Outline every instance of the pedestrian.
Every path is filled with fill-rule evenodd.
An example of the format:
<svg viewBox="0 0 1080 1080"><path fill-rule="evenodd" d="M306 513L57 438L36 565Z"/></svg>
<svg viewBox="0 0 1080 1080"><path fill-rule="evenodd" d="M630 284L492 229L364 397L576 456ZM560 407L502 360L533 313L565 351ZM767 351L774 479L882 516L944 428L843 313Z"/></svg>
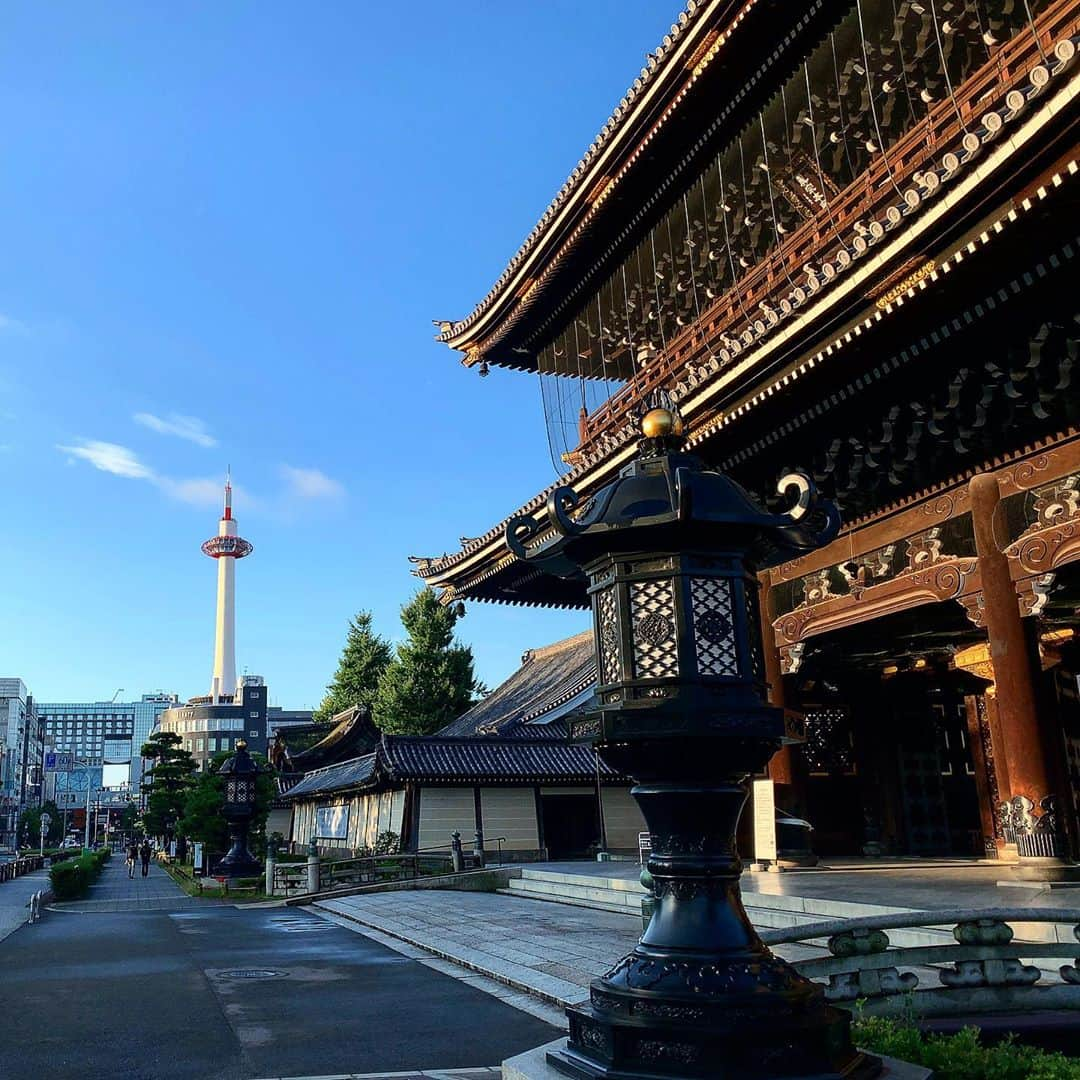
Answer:
<svg viewBox="0 0 1080 1080"><path fill-rule="evenodd" d="M126 862L129 873L129 878L133 878L136 864L139 857L139 847L137 839L132 838L128 846Z"/></svg>
<svg viewBox="0 0 1080 1080"><path fill-rule="evenodd" d="M151 856L151 847L148 839L144 839L143 843L140 850L142 876L147 878Z"/></svg>

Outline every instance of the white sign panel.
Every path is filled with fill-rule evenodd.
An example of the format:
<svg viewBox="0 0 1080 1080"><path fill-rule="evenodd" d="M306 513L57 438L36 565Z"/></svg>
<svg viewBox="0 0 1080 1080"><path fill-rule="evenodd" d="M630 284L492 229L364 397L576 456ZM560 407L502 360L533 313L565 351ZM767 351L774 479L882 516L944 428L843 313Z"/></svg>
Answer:
<svg viewBox="0 0 1080 1080"><path fill-rule="evenodd" d="M347 840L350 806L348 804L318 806L316 810L316 838Z"/></svg>
<svg viewBox="0 0 1080 1080"><path fill-rule="evenodd" d="M755 860L761 862L775 862L777 857L774 791L773 782L769 779L752 781L752 800L754 851Z"/></svg>

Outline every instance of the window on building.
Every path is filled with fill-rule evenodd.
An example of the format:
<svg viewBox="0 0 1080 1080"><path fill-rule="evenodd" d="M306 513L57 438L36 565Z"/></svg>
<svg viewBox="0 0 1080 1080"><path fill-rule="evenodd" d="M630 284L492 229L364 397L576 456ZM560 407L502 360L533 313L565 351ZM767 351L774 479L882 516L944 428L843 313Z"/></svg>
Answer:
<svg viewBox="0 0 1080 1080"><path fill-rule="evenodd" d="M203 738L199 738L196 740L197 751L201 753L205 751L205 741Z"/></svg>
<svg viewBox="0 0 1080 1080"><path fill-rule="evenodd" d="M218 741L216 737L211 737L207 739L207 748L209 752L216 752L218 747L217 746Z"/></svg>

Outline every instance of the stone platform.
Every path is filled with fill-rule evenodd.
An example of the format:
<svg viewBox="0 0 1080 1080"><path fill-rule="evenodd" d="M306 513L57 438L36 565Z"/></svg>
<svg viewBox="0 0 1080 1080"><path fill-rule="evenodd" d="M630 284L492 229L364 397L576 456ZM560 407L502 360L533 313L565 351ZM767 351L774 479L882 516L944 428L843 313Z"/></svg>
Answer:
<svg viewBox="0 0 1080 1080"><path fill-rule="evenodd" d="M559 1050L565 1046L566 1039L559 1039L507 1060L502 1063L502 1080L566 1080L565 1076L549 1064L546 1056L549 1051ZM889 1058L882 1058L884 1069L879 1075L879 1080L932 1080L933 1074L930 1069Z"/></svg>

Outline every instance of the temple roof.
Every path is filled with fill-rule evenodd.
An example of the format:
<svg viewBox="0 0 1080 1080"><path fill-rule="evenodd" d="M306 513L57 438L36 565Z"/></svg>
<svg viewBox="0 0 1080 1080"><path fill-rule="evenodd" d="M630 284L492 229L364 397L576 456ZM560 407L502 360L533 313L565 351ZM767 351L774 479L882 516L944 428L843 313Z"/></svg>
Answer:
<svg viewBox="0 0 1080 1080"><path fill-rule="evenodd" d="M517 784L522 783L594 783L598 776L607 783L621 780L620 775L599 761L591 746L552 740L446 738L417 736L384 736L375 752L312 772L279 797L285 801L325 794L372 789L385 784L408 782L470 784L475 783Z"/></svg>
<svg viewBox="0 0 1080 1080"><path fill-rule="evenodd" d="M670 188L677 177L688 183L691 169L709 149L702 135L704 117L715 118L717 100L742 106L763 71L804 37L825 30L832 12L847 4L826 0L813 5L792 4L787 0L690 0L662 41L649 55L643 68L523 244L487 294L467 317L456 321L438 321L438 339L464 354L463 363L470 366L483 360L519 370L535 370L535 359L516 347L506 333L538 306L545 311L551 293L557 299L581 279L581 267L572 263L581 252L591 264L599 251L605 264L614 260L627 239L624 225L629 217L643 220L655 210L656 194Z"/></svg>
<svg viewBox="0 0 1080 1080"><path fill-rule="evenodd" d="M334 715L331 727L323 738L308 748L291 755L292 766L299 771L309 771L371 751L378 741L380 733L372 722L368 711L358 706L353 706ZM286 728L282 733L287 742L290 731Z"/></svg>
<svg viewBox="0 0 1080 1080"><path fill-rule="evenodd" d="M460 717L438 732L438 737L493 737L521 739L553 739L566 737L565 717L583 707L592 697L596 674L592 632L587 631L567 639L524 653L521 665L508 679Z"/></svg>

